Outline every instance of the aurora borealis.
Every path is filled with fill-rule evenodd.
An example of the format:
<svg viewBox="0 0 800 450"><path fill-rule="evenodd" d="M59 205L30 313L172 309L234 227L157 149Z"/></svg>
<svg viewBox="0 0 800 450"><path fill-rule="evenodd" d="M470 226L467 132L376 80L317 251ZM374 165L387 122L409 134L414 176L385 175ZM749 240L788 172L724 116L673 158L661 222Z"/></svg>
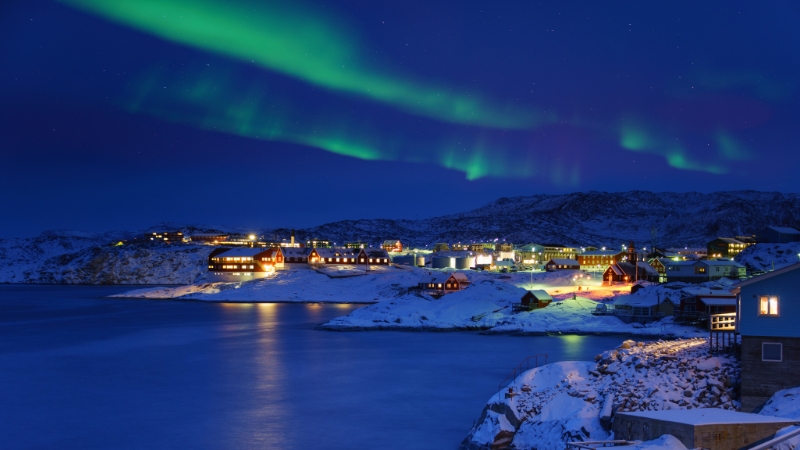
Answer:
<svg viewBox="0 0 800 450"><path fill-rule="evenodd" d="M795 30L800 11L794 3L705 2L651 5L629 2L601 5L586 1L534 6L528 3L433 2L150 0L13 0L0 7L3 116L1 142L10 172L3 180L3 209L11 212L0 225L7 233L24 235L53 215L75 215L71 227L87 229L120 228L132 220L143 227L159 220L298 227L348 218L411 218L463 211L498 197L583 190L709 191L741 189L797 191L798 89L800 33ZM265 212L253 212L254 200ZM283 211L280 218L266 210Z"/></svg>

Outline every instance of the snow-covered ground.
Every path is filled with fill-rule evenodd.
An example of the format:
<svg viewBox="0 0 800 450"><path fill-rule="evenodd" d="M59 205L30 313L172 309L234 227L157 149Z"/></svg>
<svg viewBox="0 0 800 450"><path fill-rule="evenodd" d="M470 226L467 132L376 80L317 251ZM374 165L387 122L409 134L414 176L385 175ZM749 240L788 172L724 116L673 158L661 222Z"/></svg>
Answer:
<svg viewBox="0 0 800 450"><path fill-rule="evenodd" d="M599 302L610 302L616 297L628 295L629 286L602 287L598 278L593 280L577 271L497 274L484 272L468 272L471 284L468 288L436 298L421 292L407 290L438 271L416 268L374 266L368 274L361 268L350 266L334 266L323 270L297 269L278 271L262 279L238 283L206 283L168 288L161 287L132 290L118 297L239 302L311 302L374 303L322 325L323 329L343 331L388 329L393 330L452 330L479 329L494 333L538 334L561 333L604 334L626 334L646 336L696 336L700 332L696 327L672 326L671 318L645 325L624 323L614 316L596 316L592 314ZM512 303L518 303L527 289L546 289L556 300L545 308L512 314ZM649 294L655 302L655 291L664 287L653 287L636 293L643 297ZM662 299L668 298L668 293L659 294ZM673 297L677 291L667 289Z"/></svg>
<svg viewBox="0 0 800 450"><path fill-rule="evenodd" d="M800 262L800 242L792 242L794 243L774 244L763 243L751 246L747 248L735 257L735 260L753 270L768 271L775 269L779 269Z"/></svg>
<svg viewBox="0 0 800 450"><path fill-rule="evenodd" d="M739 376L739 365L734 359L723 356L710 356L707 339L695 338L675 341L639 342L625 341L620 347L597 356L596 362L563 362L545 365L525 372L489 400L481 416L462 444L464 449L484 449L498 444L520 449L563 449L566 442L611 439L610 424L616 411L645 411L679 409L713 408L736 410L740 406L734 399ZM679 448L672 439L663 437L634 448Z"/></svg>

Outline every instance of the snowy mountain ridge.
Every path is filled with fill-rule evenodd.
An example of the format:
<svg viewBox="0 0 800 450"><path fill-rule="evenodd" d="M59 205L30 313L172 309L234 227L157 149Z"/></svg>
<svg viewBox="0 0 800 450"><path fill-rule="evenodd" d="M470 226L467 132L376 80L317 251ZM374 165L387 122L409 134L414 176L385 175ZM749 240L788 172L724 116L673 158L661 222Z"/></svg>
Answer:
<svg viewBox="0 0 800 450"><path fill-rule="evenodd" d="M740 191L703 193L655 193L644 190L616 193L594 192L502 198L472 211L420 220L355 220L329 223L297 232L301 239L314 236L341 242L352 240L379 242L385 239L397 239L414 246L430 245L436 242L461 242L503 240L519 244L530 243L561 243L565 245L615 247L632 240L642 247L651 243L651 229L657 229L657 244L664 247L703 246L715 237L752 234L770 225L797 227L800 223L800 195L772 192ZM288 235L288 230L272 230L275 235Z"/></svg>
<svg viewBox="0 0 800 450"><path fill-rule="evenodd" d="M771 192L741 191L709 193L656 193L644 191L617 193L594 192L502 198L471 211L419 220L395 219L365 219L334 222L295 231L299 241L314 237L326 238L337 243L360 240L376 245L386 239L399 239L407 246L423 247L438 242L460 242L502 240L515 243L561 243L565 245L617 247L632 240L640 246L651 246L651 230L656 228L659 246L702 246L718 236L731 236L754 233L769 225L800 227L800 195ZM286 228L255 230L238 227L191 225L160 223L145 230L134 232L89 233L70 230L47 231L36 237L0 239L0 283L128 283L132 284L193 283L204 275L204 262L211 248L197 245L160 245L138 244L115 247L110 245L116 240L154 231L181 230L187 235L207 233L257 233L268 239L288 239L292 230Z"/></svg>

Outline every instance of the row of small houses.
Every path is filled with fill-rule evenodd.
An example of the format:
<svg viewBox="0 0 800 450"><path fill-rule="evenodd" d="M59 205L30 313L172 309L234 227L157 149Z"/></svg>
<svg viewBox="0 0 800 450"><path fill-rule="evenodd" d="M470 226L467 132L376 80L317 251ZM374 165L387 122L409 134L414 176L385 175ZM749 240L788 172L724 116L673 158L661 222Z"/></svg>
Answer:
<svg viewBox="0 0 800 450"><path fill-rule="evenodd" d="M265 277L267 273L278 270L314 265L334 265L338 264L367 265L390 265L390 258L388 253L385 249L367 248L358 249L336 248L307 248L273 247L268 248L248 247L231 248L227 247L221 247L212 251L208 258L208 270L212 278L221 281L242 281Z"/></svg>
<svg viewBox="0 0 800 450"><path fill-rule="evenodd" d="M603 285L609 285L631 283L638 281L660 282L661 283L678 281L683 282L697 283L717 280L721 278L739 279L746 277L746 266L728 259L685 261L676 261L663 258L661 259L653 259L649 263L641 261L634 263L626 261L612 262L603 273ZM545 266L546 271L571 270L585 269L578 261L567 259L552 259Z"/></svg>

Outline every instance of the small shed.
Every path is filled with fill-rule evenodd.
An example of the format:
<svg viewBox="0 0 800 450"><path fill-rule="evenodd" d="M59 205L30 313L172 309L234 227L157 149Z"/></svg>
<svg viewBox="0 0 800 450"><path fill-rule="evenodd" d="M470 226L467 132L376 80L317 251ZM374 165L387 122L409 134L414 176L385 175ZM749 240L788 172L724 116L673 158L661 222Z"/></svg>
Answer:
<svg viewBox="0 0 800 450"><path fill-rule="evenodd" d="M522 297L520 303L514 303L512 306L512 310L516 312L519 311L529 311L535 309L543 308L550 304L554 299L544 290L528 290Z"/></svg>

